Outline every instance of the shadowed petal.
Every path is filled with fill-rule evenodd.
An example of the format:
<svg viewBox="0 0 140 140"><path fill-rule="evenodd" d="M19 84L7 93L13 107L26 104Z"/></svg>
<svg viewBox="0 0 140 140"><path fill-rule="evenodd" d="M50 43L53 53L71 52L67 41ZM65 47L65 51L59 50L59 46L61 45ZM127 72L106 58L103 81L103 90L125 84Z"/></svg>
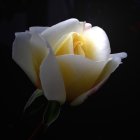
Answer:
<svg viewBox="0 0 140 140"><path fill-rule="evenodd" d="M111 74L112 73L113 73L122 62L121 61L122 59L127 57L127 54L125 53L119 53L117 54L111 54L108 62L104 68L101 74L97 80L95 86L91 89L85 93L75 99L71 104L72 105L78 105L82 103L89 95L95 93L104 83L109 77Z"/></svg>
<svg viewBox="0 0 140 140"><path fill-rule="evenodd" d="M29 32L26 32L22 33L16 33L16 37L13 44L12 57L17 64L21 67L31 80L36 86L40 86L39 81L39 77L38 73L39 71L39 67L43 59L47 54L47 50L46 46L44 46L45 44L42 39L38 36L34 34L30 34Z"/></svg>
<svg viewBox="0 0 140 140"><path fill-rule="evenodd" d="M30 27L29 30L30 32L39 34L40 33L41 33L45 30L49 28L50 27L44 27L36 26L32 26L34 27Z"/></svg>
<svg viewBox="0 0 140 140"><path fill-rule="evenodd" d="M47 47L49 48L49 52L47 57L46 58L42 63L40 69L40 75L41 83L44 93L45 97L49 100L55 100L61 103L64 103L66 99L65 87L64 84L63 79L61 75L60 71L56 58L53 53L51 48L49 44L47 42Z"/></svg>

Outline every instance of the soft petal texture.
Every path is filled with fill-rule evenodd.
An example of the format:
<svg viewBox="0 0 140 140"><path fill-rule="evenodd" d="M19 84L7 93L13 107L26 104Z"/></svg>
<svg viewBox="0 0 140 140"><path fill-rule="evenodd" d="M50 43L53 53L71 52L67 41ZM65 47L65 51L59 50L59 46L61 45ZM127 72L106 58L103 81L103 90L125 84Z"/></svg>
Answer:
<svg viewBox="0 0 140 140"><path fill-rule="evenodd" d="M39 34L40 33L41 33L45 30L49 28L50 27L44 27L36 26L32 26L34 27L30 27L29 30L30 32Z"/></svg>
<svg viewBox="0 0 140 140"><path fill-rule="evenodd" d="M92 25L89 23L85 23L84 31L87 30L91 29Z"/></svg>
<svg viewBox="0 0 140 140"><path fill-rule="evenodd" d="M88 39L85 39L83 35L75 32L71 32L70 34L66 35L63 36L58 42L54 48L55 54L55 55L59 56L57 55L73 54L77 55L81 55L85 57L90 59L94 59L95 57L95 49L93 45L91 44L90 43Z"/></svg>
<svg viewBox="0 0 140 140"><path fill-rule="evenodd" d="M38 75L40 63L41 63L43 59L47 54L47 49L42 39L38 36L34 34L30 34L29 32L26 32L22 33L16 33L16 37L14 43L13 42L13 47L12 56L15 61L25 72L29 77L33 83L37 86L41 86L39 84L39 75Z"/></svg>
<svg viewBox="0 0 140 140"><path fill-rule="evenodd" d="M57 56L57 59L60 66L64 81L65 85L65 87L67 95L67 100L71 101L77 97L91 88L95 83L97 79L105 65L107 61L96 62L89 59L87 59L79 55L65 55L61 56Z"/></svg>
<svg viewBox="0 0 140 140"><path fill-rule="evenodd" d="M118 53L116 54L112 54L110 55L108 63L107 63L102 72L98 78L96 82L96 85L91 89L80 96L79 96L73 101L72 101L71 105L78 105L84 102L84 101L90 94L94 94L104 83L109 77L117 68L121 63L121 61L122 59L127 57L127 54L125 53Z"/></svg>
<svg viewBox="0 0 140 140"><path fill-rule="evenodd" d="M65 35L61 37L57 43L54 48L55 55L63 55L70 54L74 54L73 47L73 40L72 33L68 34L70 35Z"/></svg>
<svg viewBox="0 0 140 140"><path fill-rule="evenodd" d="M110 52L110 45L109 40L106 34L103 29L100 29L102 28L95 26L97 27L93 27L90 29L85 31L84 34L85 39L86 37L87 43L87 47L90 47L91 49L91 45L93 49L90 51L92 52L94 57L92 58L96 61L100 61L108 59Z"/></svg>
<svg viewBox="0 0 140 140"><path fill-rule="evenodd" d="M52 50L52 49L48 43L46 41L47 45L48 49L49 47L49 53L45 60L42 63L40 69L40 75L41 83L44 93L45 97L49 100L55 100L61 102L59 103L64 103L66 99L65 87L64 84L63 79L61 74L60 69L57 62L56 58L53 53Z"/></svg>
<svg viewBox="0 0 140 140"><path fill-rule="evenodd" d="M49 42L49 43L52 47L55 46L56 43L62 36L71 32L75 32L82 33L83 31L84 26L82 25L85 23L81 23L76 19L68 19L68 20L61 22L47 29L41 33L41 36Z"/></svg>
<svg viewBox="0 0 140 140"><path fill-rule="evenodd" d="M110 58L123 59L127 57L127 53L123 52L120 53L110 54Z"/></svg>

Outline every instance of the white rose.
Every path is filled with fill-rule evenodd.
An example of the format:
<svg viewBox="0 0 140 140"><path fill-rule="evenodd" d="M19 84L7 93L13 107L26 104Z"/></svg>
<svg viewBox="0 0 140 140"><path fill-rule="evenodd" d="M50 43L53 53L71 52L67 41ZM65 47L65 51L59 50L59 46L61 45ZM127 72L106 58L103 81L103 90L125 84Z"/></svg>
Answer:
<svg viewBox="0 0 140 140"><path fill-rule="evenodd" d="M110 46L108 38L105 32L99 27L91 27L91 24L84 22L80 22L76 19L70 19L55 25L51 27L31 27L28 31L20 33L16 33L16 37L13 44L13 52L12 56L15 62L22 68L32 81L38 88L42 89L46 97L50 100L56 100L63 104L66 100L70 102L74 105L82 103L90 93L94 93L104 82L111 74L121 63L121 59L126 57L127 55L126 53L110 54ZM51 63L52 60L48 57L51 51L48 47L49 43L59 66L60 72L62 74L62 78L57 78L58 83L58 87L53 87L53 84L48 82L50 80L54 78L55 73L49 69L47 63ZM62 93L51 93L47 92L47 86L51 86L52 89L58 88L59 91L62 91ZM65 91L64 93L63 85L64 80Z"/></svg>

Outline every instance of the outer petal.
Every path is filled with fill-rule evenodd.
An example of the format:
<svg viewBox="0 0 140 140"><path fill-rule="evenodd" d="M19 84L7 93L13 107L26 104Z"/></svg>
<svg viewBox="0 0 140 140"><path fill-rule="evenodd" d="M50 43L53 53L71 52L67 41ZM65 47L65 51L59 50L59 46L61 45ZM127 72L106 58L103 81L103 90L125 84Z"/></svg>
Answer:
<svg viewBox="0 0 140 140"><path fill-rule="evenodd" d="M40 75L41 83L44 93L44 94L48 100L55 100L61 102L59 103L64 103L66 99L65 87L64 84L59 67L55 56L54 55L52 50L49 44L47 42L47 46L49 49L49 53L45 60L42 63L40 69Z"/></svg>
<svg viewBox="0 0 140 140"><path fill-rule="evenodd" d="M87 59L79 55L65 55L61 56L58 56L57 59L60 66L64 81L66 90L67 100L70 101L74 100L77 97L91 88L95 83L97 79L104 67L106 63L106 61L96 62L89 59Z"/></svg>
<svg viewBox="0 0 140 140"><path fill-rule="evenodd" d="M85 39L86 37L88 44L87 42L87 46L92 46L93 50L90 52L93 52L93 57L94 55L93 59L97 61L100 61L108 59L110 52L110 45L109 40L106 34L103 29L100 29L102 28L95 26L97 27L92 27L92 28L85 31L84 33Z"/></svg>
<svg viewBox="0 0 140 140"><path fill-rule="evenodd" d="M83 31L84 25L85 24L80 22L76 19L68 19L68 20L61 22L55 25L41 33L41 36L43 36L43 38L47 40L52 47L54 47L54 46L56 43L62 36L71 32L75 32L82 33Z"/></svg>
<svg viewBox="0 0 140 140"><path fill-rule="evenodd" d="M49 27L44 27L36 26L32 26L34 27L30 27L29 30L30 32L39 34L40 33L41 33L45 30L51 28Z"/></svg>
<svg viewBox="0 0 140 140"><path fill-rule="evenodd" d="M32 34L29 33L29 32L26 32L22 33L16 33L16 37L14 41L13 46L12 57L17 64L21 67L31 80L34 84L38 86L39 79L38 74L40 64L45 56L47 55L47 48L43 45L45 45L43 41L39 36Z"/></svg>
<svg viewBox="0 0 140 140"><path fill-rule="evenodd" d="M96 86L95 86L91 89L75 99L71 104L72 105L78 105L82 103L89 95L95 93L104 83L109 77L111 74L112 73L116 70L118 66L122 63L121 60L122 59L127 57L127 54L125 53L119 53L117 54L111 54L108 62L103 70L101 74L97 80L96 82Z"/></svg>

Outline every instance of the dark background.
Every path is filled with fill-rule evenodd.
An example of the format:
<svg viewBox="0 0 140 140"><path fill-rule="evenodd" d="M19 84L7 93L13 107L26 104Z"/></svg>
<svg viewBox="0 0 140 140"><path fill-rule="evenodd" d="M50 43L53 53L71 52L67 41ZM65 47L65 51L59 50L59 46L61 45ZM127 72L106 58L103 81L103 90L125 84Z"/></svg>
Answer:
<svg viewBox="0 0 140 140"><path fill-rule="evenodd" d="M72 107L68 105L63 106L59 117L54 124L50 126L44 139L72 139L79 138L101 140L106 138L109 139L138 139L140 133L139 126L139 119L138 114L140 113L138 96L139 92L139 58L140 53L139 49L140 19L140 0L122 1L112 1L90 0L38 0L14 0L12 1L4 0L0 2L0 36L1 70L0 76L1 76L1 100L2 105L1 114L2 117L1 121L2 133L4 137L0 139L6 140L10 138L16 140L26 140L39 120L42 111L30 115L30 110L23 118L22 111L27 100L33 92L35 88L24 73L14 62L11 58L12 47L12 43L14 39L14 33L27 30L31 26L50 26L66 19L74 17L82 21L86 21L92 23L93 26L97 25L105 30L110 40L111 48L113 53L124 51L128 53L128 58L124 60L124 62L113 74L102 88L95 94L91 96L81 105L76 107ZM42 109L45 102L45 98L41 98L37 101L42 105ZM34 105L35 108L38 105Z"/></svg>

